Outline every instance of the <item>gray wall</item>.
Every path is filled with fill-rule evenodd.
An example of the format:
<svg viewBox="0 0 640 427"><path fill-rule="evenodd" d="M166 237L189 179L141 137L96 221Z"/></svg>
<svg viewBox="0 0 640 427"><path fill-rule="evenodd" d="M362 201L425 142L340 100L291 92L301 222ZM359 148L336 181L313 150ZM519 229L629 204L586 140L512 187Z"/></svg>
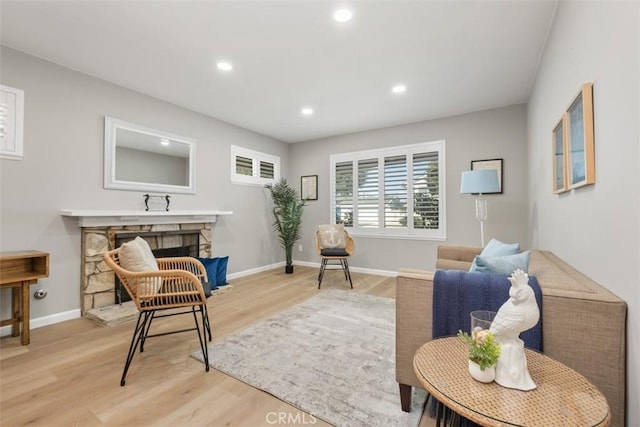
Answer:
<svg viewBox="0 0 640 427"><path fill-rule="evenodd" d="M447 243L452 244L480 245L480 227L475 217L474 196L459 193L461 171L470 169L470 160L504 158L504 194L487 196L489 207L489 216L485 224L485 241L493 237L510 242L519 242L523 248L528 246L527 233L526 107L522 105L508 107L335 137L295 144L291 148L291 183L300 189L300 177L304 175L318 175L318 201L308 201L303 222L303 252L294 251L294 258L301 261L318 262L314 244L314 233L317 225L330 222L329 200L329 156L333 154L424 142L445 139L446 143L446 159ZM350 262L351 266L396 272L399 268L418 268L429 269L434 267L437 246L446 242L423 240L408 240L384 238L358 237L356 241L356 252Z"/></svg>
<svg viewBox="0 0 640 427"><path fill-rule="evenodd" d="M560 2L539 69L528 108L528 143L531 240L534 246L550 250L626 301L628 305L628 425L640 427L640 270L640 200L639 101L640 3L633 2ZM552 194L551 130L582 85L593 81L596 184L557 196Z"/></svg>
<svg viewBox="0 0 640 427"><path fill-rule="evenodd" d="M197 195L172 195L171 204L173 209L209 209L232 210L234 215L220 218L213 231L213 255L230 255L229 273L262 267L282 260L283 256L271 227L270 201L265 188L230 184L230 145L234 144L281 156L284 172L289 162L288 145L266 137L158 100L7 48L3 46L0 55L2 84L23 89L25 93L24 159L20 161L0 159L0 251L35 249L50 252L50 278L38 281L50 294L45 300L31 300L32 319L78 309L80 305L80 229L73 220L60 217L59 209L142 209L143 203L142 192L103 190L103 132L105 115L197 139ZM2 290L3 319L8 312L6 293Z"/></svg>

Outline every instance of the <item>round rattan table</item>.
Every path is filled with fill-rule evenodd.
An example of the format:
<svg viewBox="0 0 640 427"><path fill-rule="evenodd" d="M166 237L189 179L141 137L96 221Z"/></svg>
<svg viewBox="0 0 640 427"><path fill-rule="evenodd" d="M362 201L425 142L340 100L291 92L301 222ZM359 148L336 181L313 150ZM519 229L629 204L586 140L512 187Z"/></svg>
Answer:
<svg viewBox="0 0 640 427"><path fill-rule="evenodd" d="M503 387L494 382L486 384L475 381L468 373L467 346L459 337L449 337L433 340L423 345L416 353L414 360L414 370L420 382L438 401L456 413L483 426L608 426L611 418L607 401L600 391L584 377L565 365L542 354L525 349L529 373L538 387L530 391L515 390Z"/></svg>

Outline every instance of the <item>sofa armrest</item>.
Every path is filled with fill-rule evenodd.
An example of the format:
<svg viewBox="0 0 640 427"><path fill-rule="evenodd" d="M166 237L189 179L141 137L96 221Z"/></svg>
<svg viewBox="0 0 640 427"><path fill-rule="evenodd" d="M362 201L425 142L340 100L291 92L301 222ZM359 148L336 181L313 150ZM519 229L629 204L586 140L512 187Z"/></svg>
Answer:
<svg viewBox="0 0 640 427"><path fill-rule="evenodd" d="M398 383L422 388L413 370L413 358L419 347L432 339L432 309L433 287L433 272L418 270L400 270L396 279L396 379Z"/></svg>
<svg viewBox="0 0 640 427"><path fill-rule="evenodd" d="M436 265L436 269L459 270L468 271L470 268L475 256L480 254L483 248L479 247L457 246L454 245L442 245L438 247Z"/></svg>

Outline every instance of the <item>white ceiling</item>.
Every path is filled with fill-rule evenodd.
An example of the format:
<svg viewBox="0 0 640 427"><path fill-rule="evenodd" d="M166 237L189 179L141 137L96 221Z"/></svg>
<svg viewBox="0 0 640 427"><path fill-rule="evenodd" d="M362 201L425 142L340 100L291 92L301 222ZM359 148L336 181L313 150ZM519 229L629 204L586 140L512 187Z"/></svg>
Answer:
<svg viewBox="0 0 640 427"><path fill-rule="evenodd" d="M287 142L296 142L527 102L557 1L546 1L443 1L256 1L2 1L0 8L0 39L2 44L184 107ZM342 5L353 10L353 20L345 25L332 22L332 12ZM235 68L226 74L216 69L217 60L229 60ZM400 82L408 86L404 95L391 94L391 86ZM312 117L302 116L299 110L308 105L316 111Z"/></svg>

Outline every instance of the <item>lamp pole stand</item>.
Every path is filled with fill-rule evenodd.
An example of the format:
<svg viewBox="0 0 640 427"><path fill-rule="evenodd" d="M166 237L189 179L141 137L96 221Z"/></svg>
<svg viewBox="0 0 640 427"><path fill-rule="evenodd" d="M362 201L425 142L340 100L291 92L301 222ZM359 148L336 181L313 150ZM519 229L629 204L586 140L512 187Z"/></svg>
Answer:
<svg viewBox="0 0 640 427"><path fill-rule="evenodd" d="M479 197L475 201L476 215L476 219L480 222L481 236L481 245L484 249L485 244L484 243L484 221L488 218L488 213L487 200L482 197L482 193L479 193Z"/></svg>

